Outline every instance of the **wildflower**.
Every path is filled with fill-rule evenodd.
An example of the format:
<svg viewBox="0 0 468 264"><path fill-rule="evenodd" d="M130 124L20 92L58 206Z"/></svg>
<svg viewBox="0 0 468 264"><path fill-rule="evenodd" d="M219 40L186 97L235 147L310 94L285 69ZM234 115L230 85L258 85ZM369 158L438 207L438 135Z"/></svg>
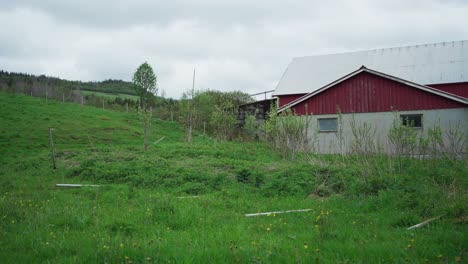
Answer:
<svg viewBox="0 0 468 264"><path fill-rule="evenodd" d="M315 248L317 249L315 250L317 253L321 251L320 250L319 248Z"/></svg>
<svg viewBox="0 0 468 264"><path fill-rule="evenodd" d="M120 248L123 248L124 246L124 244L122 243L120 243Z"/></svg>
<svg viewBox="0 0 468 264"><path fill-rule="evenodd" d="M318 225L315 225L315 228L318 228Z"/></svg>
<svg viewBox="0 0 468 264"><path fill-rule="evenodd" d="M413 237L410 241L410 242L414 242L414 241Z"/></svg>
<svg viewBox="0 0 468 264"><path fill-rule="evenodd" d="M151 261L151 257L147 257L146 259L149 263Z"/></svg>
<svg viewBox="0 0 468 264"><path fill-rule="evenodd" d="M357 222L353 221L352 224L355 224Z"/></svg>
<svg viewBox="0 0 468 264"><path fill-rule="evenodd" d="M412 248L412 245L410 244L408 244L407 248L410 249Z"/></svg>
<svg viewBox="0 0 468 264"><path fill-rule="evenodd" d="M308 245L305 241L304 244L304 249L308 249Z"/></svg>
<svg viewBox="0 0 468 264"><path fill-rule="evenodd" d="M269 227L265 230L270 231L270 227Z"/></svg>
<svg viewBox="0 0 468 264"><path fill-rule="evenodd" d="M460 256L456 256L455 258L455 262L461 262L461 257Z"/></svg>

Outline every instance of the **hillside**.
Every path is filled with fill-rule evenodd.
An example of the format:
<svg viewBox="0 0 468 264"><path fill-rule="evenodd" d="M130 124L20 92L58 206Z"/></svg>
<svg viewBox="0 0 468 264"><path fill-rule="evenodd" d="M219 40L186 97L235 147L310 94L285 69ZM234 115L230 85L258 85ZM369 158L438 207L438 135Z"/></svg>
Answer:
<svg viewBox="0 0 468 264"><path fill-rule="evenodd" d="M184 143L184 129L177 123L153 119L150 142L161 140L144 153L141 121L137 113L124 113L0 92L0 248L0 259L6 263L52 262L57 263L153 263L168 262L189 263L302 262L348 263L409 262L413 263L438 262L449 263L466 261L468 248L466 211L467 161L403 159L400 171L393 170L391 157L374 157L372 165L362 162L363 157L352 157L303 155L293 162L283 159L264 144L256 142L222 142L196 133L193 144ZM52 128L58 169L51 170L48 127ZM280 211L311 208L308 212L245 217L246 213ZM97 188L60 189L54 186L58 183L78 183L103 185ZM437 216L441 218L420 229L406 230L410 226Z"/></svg>

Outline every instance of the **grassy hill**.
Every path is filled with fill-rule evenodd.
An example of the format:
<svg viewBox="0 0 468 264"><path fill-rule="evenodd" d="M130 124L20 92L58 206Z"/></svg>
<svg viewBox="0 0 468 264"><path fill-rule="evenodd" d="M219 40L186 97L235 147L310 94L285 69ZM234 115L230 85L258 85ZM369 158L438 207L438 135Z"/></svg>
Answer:
<svg viewBox="0 0 468 264"><path fill-rule="evenodd" d="M403 160L401 172L393 172L390 157L377 157L372 167L363 167L361 157L303 156L293 162L282 159L263 144L252 142L219 142L197 134L192 144L184 143L183 128L176 123L153 119L151 142L161 141L151 146L148 152L143 152L142 122L137 114L116 112L73 104L50 101L19 95L0 93L0 258L3 263L51 262L58 263L146 263L173 262L186 263L279 262L324 263L435 262L451 263L466 261L468 249L466 207L467 161L433 160ZM48 137L48 127L54 128L53 133L57 158L57 170L51 170ZM293 209L312 209L307 212L251 217L244 217L246 213L290 210ZM55 183L74 183L101 184L99 188L62 189L55 187ZM422 228L408 231L407 227L440 215L439 219Z"/></svg>

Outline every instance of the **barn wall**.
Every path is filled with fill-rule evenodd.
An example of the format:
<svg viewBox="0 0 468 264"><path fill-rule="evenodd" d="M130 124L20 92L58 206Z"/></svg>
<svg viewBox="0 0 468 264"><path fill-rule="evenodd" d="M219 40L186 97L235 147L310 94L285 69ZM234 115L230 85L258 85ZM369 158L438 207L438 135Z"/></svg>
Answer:
<svg viewBox="0 0 468 264"><path fill-rule="evenodd" d="M450 93L461 96L467 98L468 98L468 82L465 82L461 83L455 83L441 84L427 85L434 88Z"/></svg>
<svg viewBox="0 0 468 264"><path fill-rule="evenodd" d="M383 150L388 153L394 152L391 145L388 141L388 133L391 127L396 114L399 119L399 114L423 114L423 129L414 129L419 133L427 133L428 129L433 127L439 122L441 127L445 131L450 125L454 126L459 121L463 132L468 131L468 108L458 108L456 109L428 110L392 112L359 113L355 114L343 114L343 136L344 140L343 149L343 153L349 153L352 141L352 134L350 124L354 117L356 125L367 123L376 129L375 138L375 142L382 146ZM309 141L310 146L315 145L315 149L320 153L341 153L337 133L331 132L318 132L318 118L324 118L337 117L337 114L329 114L325 115L312 115L308 131Z"/></svg>
<svg viewBox="0 0 468 264"><path fill-rule="evenodd" d="M278 106L279 108L301 97L306 94L291 94L289 95L279 95L278 98Z"/></svg>
<svg viewBox="0 0 468 264"><path fill-rule="evenodd" d="M338 105L342 113L357 113L380 112L397 111L422 110L439 109L462 108L467 106L463 104L407 85L372 74L363 72L346 80L292 107L297 114L302 115L306 113L306 104L309 113L317 114L321 115L326 114L333 114L337 112Z"/></svg>

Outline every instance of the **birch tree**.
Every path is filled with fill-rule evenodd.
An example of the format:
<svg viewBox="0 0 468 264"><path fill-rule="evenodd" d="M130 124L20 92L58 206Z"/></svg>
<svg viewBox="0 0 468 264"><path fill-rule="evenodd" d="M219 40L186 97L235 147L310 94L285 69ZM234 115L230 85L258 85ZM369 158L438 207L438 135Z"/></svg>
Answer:
<svg viewBox="0 0 468 264"><path fill-rule="evenodd" d="M150 101L157 93L157 79L155 74L151 66L146 62L138 67L133 77L133 81L135 88L136 93L139 97L140 106L141 112L143 116L144 138L144 150L146 151L148 147L148 139L151 122L152 111L150 105Z"/></svg>

